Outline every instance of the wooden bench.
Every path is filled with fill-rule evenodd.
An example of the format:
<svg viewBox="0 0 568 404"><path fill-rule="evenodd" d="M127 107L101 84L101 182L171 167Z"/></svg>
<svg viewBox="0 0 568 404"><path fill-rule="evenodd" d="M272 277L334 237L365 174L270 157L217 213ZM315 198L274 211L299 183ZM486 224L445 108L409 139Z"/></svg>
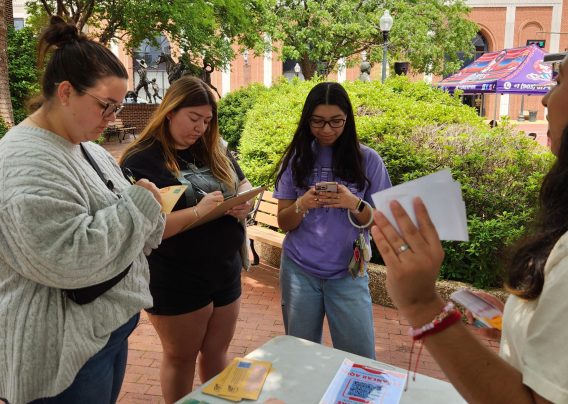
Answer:
<svg viewBox="0 0 568 404"><path fill-rule="evenodd" d="M265 243L275 247L282 248L282 246L285 235L277 231L278 227L277 216L277 208L278 200L274 198L272 192L268 191L263 191L258 197L250 217L247 221L247 231L250 244L254 259L252 265L259 265L259 257L255 249L254 241Z"/></svg>
<svg viewBox="0 0 568 404"><path fill-rule="evenodd" d="M120 118L116 118L114 122L109 123L108 127L106 128L105 133L108 142L111 136L116 134L120 143L125 139L127 134L132 135L136 140L136 132L137 128L132 126L132 127L125 126L123 122Z"/></svg>

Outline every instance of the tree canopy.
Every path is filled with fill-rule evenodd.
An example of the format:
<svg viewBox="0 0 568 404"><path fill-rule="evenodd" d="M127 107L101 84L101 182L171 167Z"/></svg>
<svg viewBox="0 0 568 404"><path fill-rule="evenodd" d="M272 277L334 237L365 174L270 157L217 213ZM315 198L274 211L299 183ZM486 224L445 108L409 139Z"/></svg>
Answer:
<svg viewBox="0 0 568 404"><path fill-rule="evenodd" d="M389 60L410 61L413 69L419 72L442 74L453 72L460 67L459 53L465 56L471 55L473 51L472 41L478 30L477 25L466 18L470 10L462 0L287 0L280 0L273 6L271 15L272 37L281 43L282 58L299 60L305 78L311 78L316 71L324 75L333 70L340 58L348 58L367 50L371 63L382 59L383 36L378 24L384 10L389 10L395 20L389 38L388 46Z"/></svg>
<svg viewBox="0 0 568 404"><path fill-rule="evenodd" d="M74 23L81 30L87 25L95 29L97 37L102 44L108 45L113 38L124 42L126 49L134 50L143 40L165 35L170 41L179 45L181 53L189 55L195 62L203 60L214 67L224 67L234 58L234 52L231 46L235 42L255 50L262 46L261 26L266 2L259 0L194 0L190 1L160 0L29 0L26 4L33 20L37 21L37 25L44 25L46 16L59 15Z"/></svg>

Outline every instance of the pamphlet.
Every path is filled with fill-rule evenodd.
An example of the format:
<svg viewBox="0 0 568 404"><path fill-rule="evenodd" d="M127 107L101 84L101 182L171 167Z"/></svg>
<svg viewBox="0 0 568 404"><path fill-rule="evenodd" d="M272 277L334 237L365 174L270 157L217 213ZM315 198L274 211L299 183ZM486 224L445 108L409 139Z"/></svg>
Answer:
<svg viewBox="0 0 568 404"><path fill-rule="evenodd" d="M234 358L228 367L226 368L207 385L202 391L208 394L232 401L241 401L242 399L257 400L259 396L267 376L271 369L271 362L242 358Z"/></svg>
<svg viewBox="0 0 568 404"><path fill-rule="evenodd" d="M470 311L475 319L475 325L482 328L494 328L500 330L502 329L502 314L501 310L486 300L467 289L463 288L457 291L456 291L450 295L451 299L460 304Z"/></svg>
<svg viewBox="0 0 568 404"><path fill-rule="evenodd" d="M160 194L162 199L162 212L167 214L171 213L175 205L179 199L183 194L187 187L186 185L176 185L174 186L169 186L159 189Z"/></svg>
<svg viewBox="0 0 568 404"><path fill-rule="evenodd" d="M348 359L344 360L321 400L319 404L395 404L399 403L404 389L406 378L405 374L393 370L376 368L355 363Z"/></svg>

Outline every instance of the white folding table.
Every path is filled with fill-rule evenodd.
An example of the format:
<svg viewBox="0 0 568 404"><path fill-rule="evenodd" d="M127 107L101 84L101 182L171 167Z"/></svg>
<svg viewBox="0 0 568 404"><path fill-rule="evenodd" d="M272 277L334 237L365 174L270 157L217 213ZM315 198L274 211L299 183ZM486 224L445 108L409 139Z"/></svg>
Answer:
<svg viewBox="0 0 568 404"><path fill-rule="evenodd" d="M393 366L305 340L289 336L278 336L269 341L246 356L246 358L268 361L272 362L272 369L266 380L258 401L243 400L242 403L262 403L269 398L278 398L289 404L318 404L345 357L360 364L406 372L406 370ZM448 404L465 402L452 385L449 383L420 374L416 374L416 381L410 380L408 390L402 394L401 403L441 403ZM231 402L226 400L202 393L202 389L207 383L180 400L176 404L192 403L202 401L212 404L226 404Z"/></svg>

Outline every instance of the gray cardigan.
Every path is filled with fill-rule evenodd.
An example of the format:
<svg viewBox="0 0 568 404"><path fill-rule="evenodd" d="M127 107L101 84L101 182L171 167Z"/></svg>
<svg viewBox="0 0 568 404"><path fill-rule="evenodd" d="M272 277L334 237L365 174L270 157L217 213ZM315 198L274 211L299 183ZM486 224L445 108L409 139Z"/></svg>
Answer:
<svg viewBox="0 0 568 404"><path fill-rule="evenodd" d="M160 243L165 223L160 207L149 191L141 187L131 186L123 177L113 158L99 146L89 142L85 145L102 170L124 196L120 200L108 189L82 154L80 147L48 131L19 125L8 132L0 143L0 396L15 404L57 395L69 386L82 365L105 345L111 333L143 308L152 305L148 285L149 277L148 266L143 250L147 254ZM90 304L79 306L62 295L61 290L88 286L108 280L123 271L132 262L129 274L110 290Z"/></svg>

